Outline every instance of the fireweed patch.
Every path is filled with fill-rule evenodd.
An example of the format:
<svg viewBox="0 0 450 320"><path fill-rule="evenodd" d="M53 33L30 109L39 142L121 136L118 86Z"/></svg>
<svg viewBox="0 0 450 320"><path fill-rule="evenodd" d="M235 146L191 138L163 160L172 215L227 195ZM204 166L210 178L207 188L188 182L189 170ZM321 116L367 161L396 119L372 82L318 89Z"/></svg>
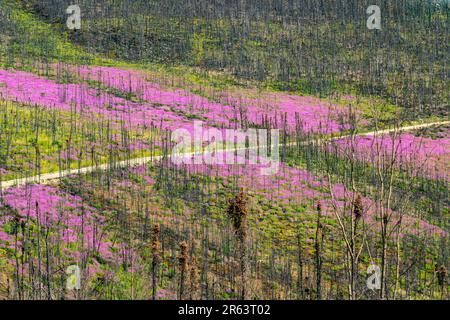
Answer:
<svg viewBox="0 0 450 320"><path fill-rule="evenodd" d="M175 146L173 147L171 160L176 164L192 164L199 165L203 164L214 165L230 164L255 165L259 163L270 166L266 169L261 169L261 174L265 175L270 174L274 174L277 172L279 163L279 129L268 130L264 129L249 129L245 130L228 129L220 130L216 128L207 128L204 130L200 121L195 121L191 132L186 129L178 129L172 132L172 140L176 142Z"/></svg>
<svg viewBox="0 0 450 320"><path fill-rule="evenodd" d="M447 136L439 139L434 139L417 136L406 133L402 133L394 137L391 135L386 134L379 136L370 136L356 137L354 143L351 143L350 138L338 139L330 143L330 147L336 149L339 154L343 155L351 150L353 144L355 155L358 160L368 163L381 166L385 163L389 162L392 157L394 157L398 169L404 170L412 176L422 176L449 180L450 164L450 140Z"/></svg>

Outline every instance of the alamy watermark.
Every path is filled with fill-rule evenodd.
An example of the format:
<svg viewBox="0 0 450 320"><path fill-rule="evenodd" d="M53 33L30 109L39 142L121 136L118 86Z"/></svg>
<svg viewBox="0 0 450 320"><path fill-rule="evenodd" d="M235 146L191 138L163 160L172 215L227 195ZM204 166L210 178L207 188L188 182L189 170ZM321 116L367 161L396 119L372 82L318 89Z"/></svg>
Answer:
<svg viewBox="0 0 450 320"><path fill-rule="evenodd" d="M66 269L66 273L68 276L66 280L66 288L69 290L75 290L73 289L79 290L81 287L81 276L80 267L76 265L71 265Z"/></svg>
<svg viewBox="0 0 450 320"><path fill-rule="evenodd" d="M366 281L367 288L371 290L380 290L381 288L381 272L380 267L374 264L370 264L367 269L367 273L369 276Z"/></svg>
<svg viewBox="0 0 450 320"><path fill-rule="evenodd" d="M250 128L246 130L234 129L226 129L220 130L216 128L207 127L203 128L203 121L194 121L193 131L183 128L177 129L172 132L172 141L176 143L172 150L171 161L178 165L182 164L207 165L229 165L233 164L252 165L260 165L261 175L267 175L277 174L279 166L279 129L260 129Z"/></svg>
<svg viewBox="0 0 450 320"><path fill-rule="evenodd" d="M371 5L367 8L366 12L369 16L367 19L366 25L369 30L375 30L373 29L381 30L381 8L377 5ZM69 30L77 30L81 29L81 10L79 5L70 5L66 10L66 14L71 15L67 19L66 24Z"/></svg>
<svg viewBox="0 0 450 320"><path fill-rule="evenodd" d="M71 30L77 30L81 29L81 10L79 6L77 5L71 5L66 9L66 13L70 15L67 19L66 23L67 27Z"/></svg>
<svg viewBox="0 0 450 320"><path fill-rule="evenodd" d="M81 10L79 5L71 5L66 9L66 13L70 15L66 22L67 27L71 30L77 30L81 29ZM366 12L369 16L366 23L368 29L371 30L376 29L381 30L381 8L377 5L371 5L367 8Z"/></svg>
<svg viewBox="0 0 450 320"><path fill-rule="evenodd" d="M375 5L371 5L367 8L366 13L371 16L369 16L366 23L368 29L371 30L375 29L380 30L381 30L381 10L379 6Z"/></svg>

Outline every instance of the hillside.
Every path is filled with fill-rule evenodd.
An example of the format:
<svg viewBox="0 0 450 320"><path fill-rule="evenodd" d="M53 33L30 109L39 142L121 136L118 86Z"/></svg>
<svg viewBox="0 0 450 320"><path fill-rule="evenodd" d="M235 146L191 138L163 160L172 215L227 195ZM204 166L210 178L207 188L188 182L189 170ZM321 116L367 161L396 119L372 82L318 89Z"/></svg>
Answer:
<svg viewBox="0 0 450 320"><path fill-rule="evenodd" d="M216 300L255 299L273 300L448 299L450 158L448 57L448 3L401 0L380 4L383 15L383 30L367 30L365 1L299 1L263 0L256 6L249 1L174 1L79 0L83 22L80 30L68 30L65 23L69 1L39 0L24 1L0 0L0 297L7 299L121 299L197 299ZM77 290L69 289L67 267L79 267L81 283ZM367 283L369 266L378 267L381 286L372 290ZM181 160L173 154L183 139L190 141L181 148Z"/></svg>

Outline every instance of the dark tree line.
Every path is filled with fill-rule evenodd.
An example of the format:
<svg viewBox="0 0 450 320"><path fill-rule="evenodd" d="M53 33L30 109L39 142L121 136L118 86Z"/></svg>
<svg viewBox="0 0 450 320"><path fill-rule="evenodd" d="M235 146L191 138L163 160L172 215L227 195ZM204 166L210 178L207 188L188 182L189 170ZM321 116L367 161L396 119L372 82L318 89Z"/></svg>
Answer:
<svg viewBox="0 0 450 320"><path fill-rule="evenodd" d="M69 32L69 38L90 51L125 60L178 65L199 66L207 70L224 70L239 78L259 80L275 89L298 91L309 94L327 95L337 91L355 91L367 95L376 95L413 110L404 114L410 117L434 114L448 115L449 86L448 82L449 2L417 0L375 1L357 1L274 0L252 1L235 0L199 1L195 0L143 1L111 0L96 1L84 0L76 1L35 0L23 1L24 7L48 22L59 26L66 33L65 22L68 16L65 11L69 4L79 3L82 11L82 29L75 32ZM366 29L367 7L374 4L380 5L382 30L370 30Z"/></svg>

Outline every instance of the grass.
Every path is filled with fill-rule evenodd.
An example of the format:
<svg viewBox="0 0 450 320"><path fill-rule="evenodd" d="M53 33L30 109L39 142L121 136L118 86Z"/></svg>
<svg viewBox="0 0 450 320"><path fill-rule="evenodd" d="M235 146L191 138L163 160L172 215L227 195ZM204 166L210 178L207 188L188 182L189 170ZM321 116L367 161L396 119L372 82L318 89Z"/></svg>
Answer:
<svg viewBox="0 0 450 320"><path fill-rule="evenodd" d="M130 150L119 141L112 138L115 134L118 138L123 134L127 135L129 141L141 141L146 142L152 139L157 139L158 135L152 130L138 132L132 130L124 132L120 127L111 126L109 122L99 116L95 118L88 117L66 111L52 110L37 106L31 106L8 102L0 102L0 136L2 136L1 144L1 167L6 170L0 179L4 181L21 177L54 172L61 170L78 168L97 164L108 163L112 156L117 161L150 156L151 150L145 149ZM111 143L115 144L117 148L113 155L109 152L107 145ZM91 143L98 143L93 153L90 147ZM153 151L153 155L159 155L158 148ZM67 154L66 158L62 154Z"/></svg>

